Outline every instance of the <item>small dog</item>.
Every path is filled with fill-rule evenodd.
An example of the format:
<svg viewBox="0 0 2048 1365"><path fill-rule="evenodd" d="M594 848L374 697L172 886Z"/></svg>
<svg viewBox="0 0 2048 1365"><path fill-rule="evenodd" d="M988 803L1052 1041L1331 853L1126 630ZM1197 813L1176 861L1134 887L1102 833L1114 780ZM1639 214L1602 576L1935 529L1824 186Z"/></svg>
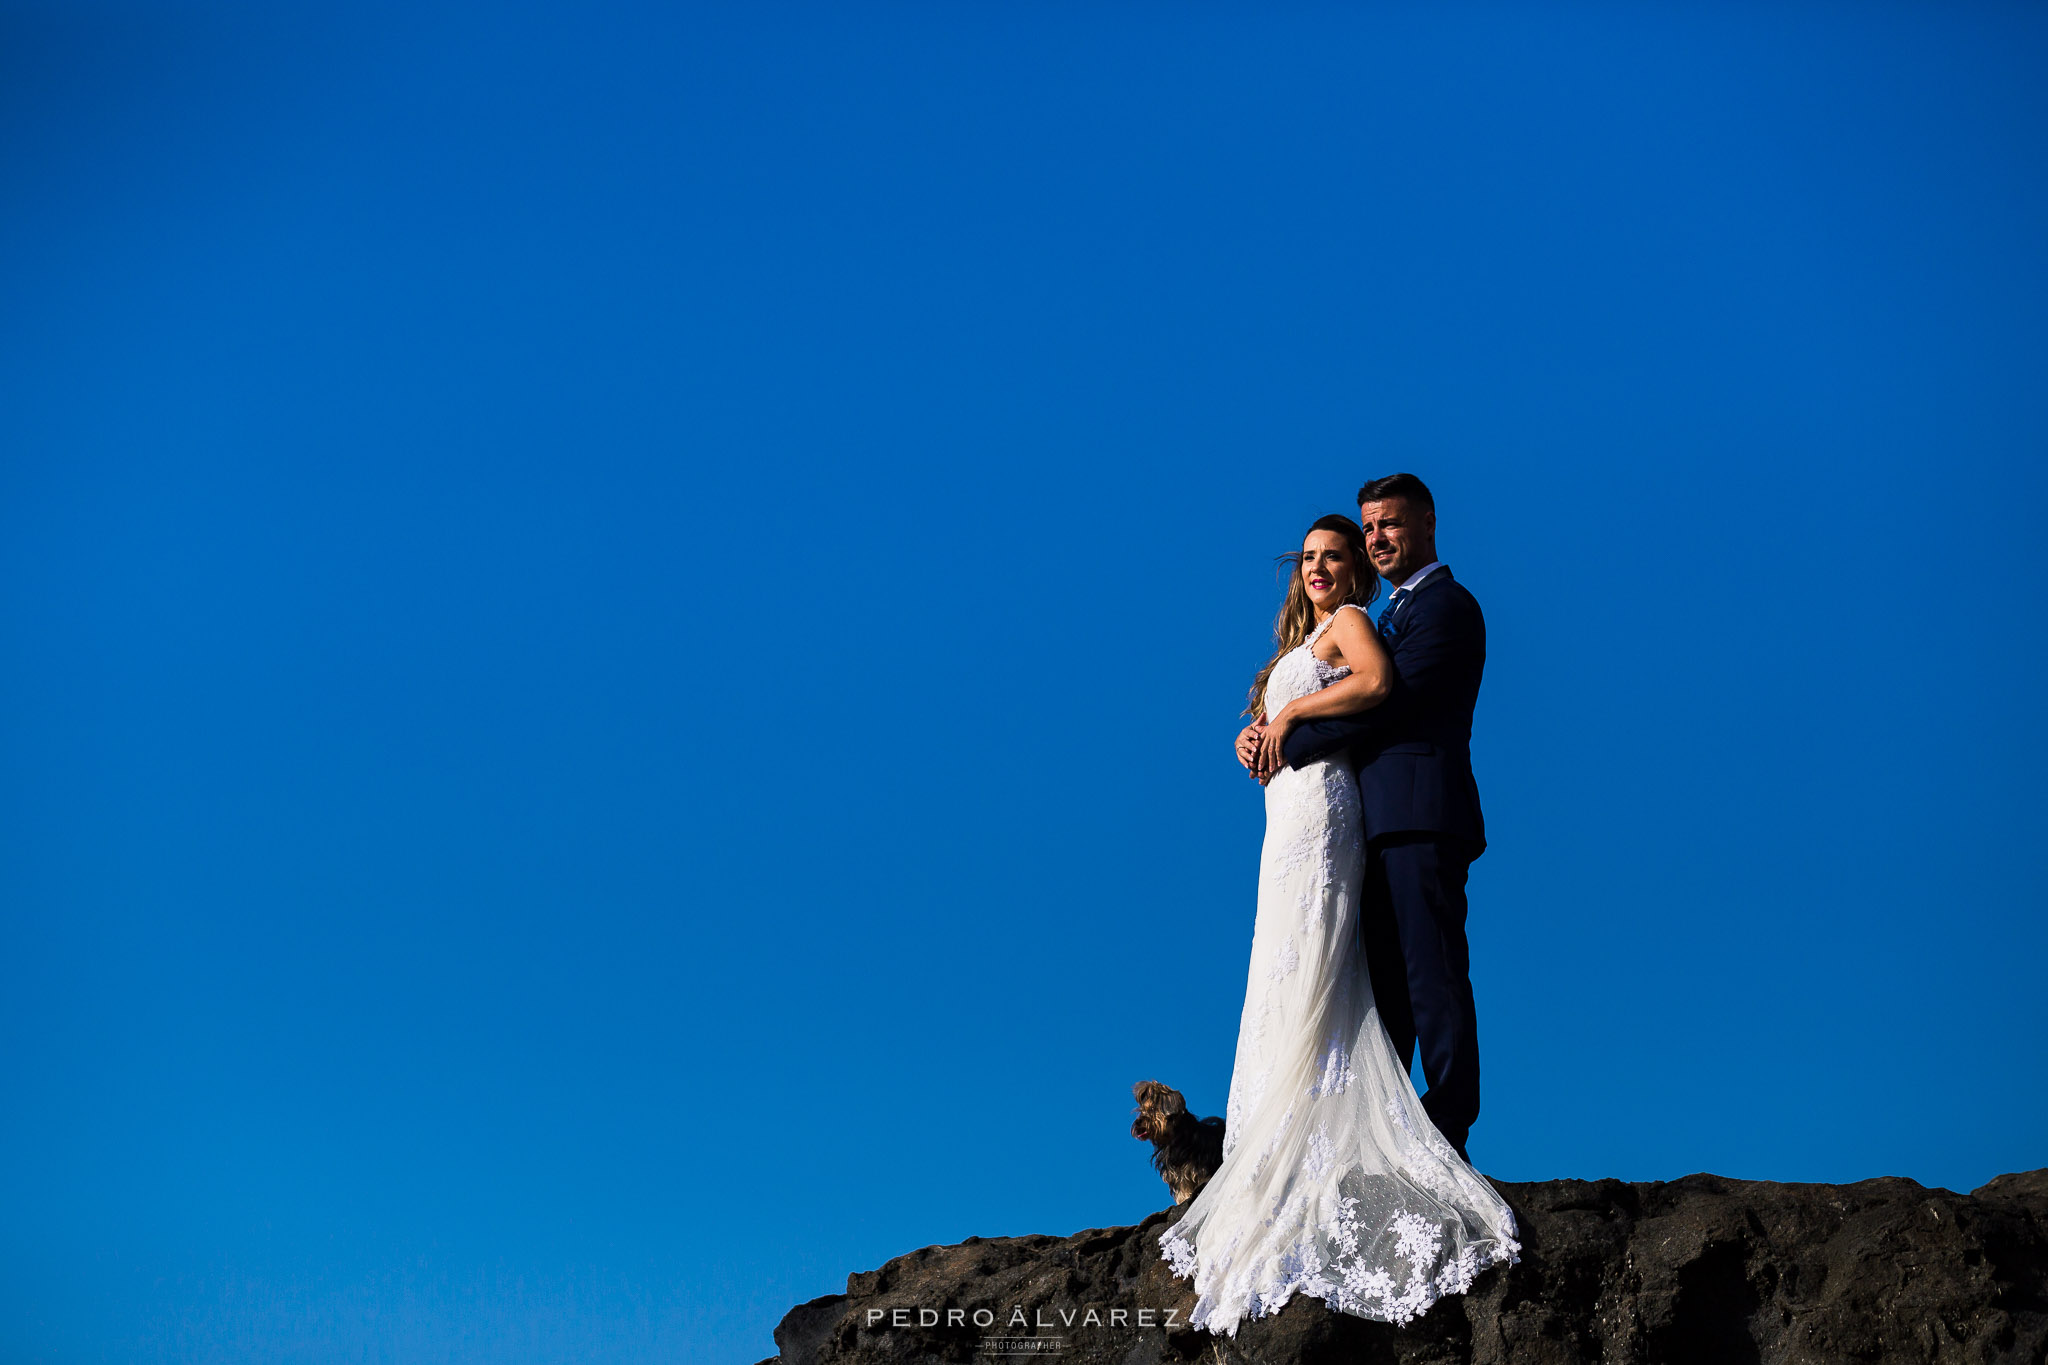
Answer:
<svg viewBox="0 0 2048 1365"><path fill-rule="evenodd" d="M1165 1181L1177 1205L1193 1198L1221 1165L1226 1121L1218 1117L1197 1119L1188 1113L1183 1094L1159 1082L1149 1080L1136 1083L1133 1091L1138 1110L1131 1129L1133 1137L1154 1143L1153 1165Z"/></svg>

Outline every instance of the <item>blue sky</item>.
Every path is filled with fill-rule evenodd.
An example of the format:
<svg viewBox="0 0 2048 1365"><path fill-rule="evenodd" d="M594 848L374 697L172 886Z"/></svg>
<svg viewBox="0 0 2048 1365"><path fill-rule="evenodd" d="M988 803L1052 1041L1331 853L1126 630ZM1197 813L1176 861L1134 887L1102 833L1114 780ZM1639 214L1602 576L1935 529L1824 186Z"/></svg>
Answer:
<svg viewBox="0 0 2048 1365"><path fill-rule="evenodd" d="M0 748L0 1201L0 1355L29 1361L757 1361L784 1310L918 1245L1134 1222L1166 1201L1127 1125L1131 1082L1159 1076L1220 1113L1245 979L1261 809L1227 749L1278 598L1270 561L1367 476L1409 468L1437 490L1443 555L1484 604L1491 641L1474 751L1493 842L1470 888L1486 1094L1472 1155L1497 1177L1911 1178L1961 1189L2048 1161L2040 828L2048 365L2048 20L2036 6L815 6L6 6L0 19Z"/></svg>

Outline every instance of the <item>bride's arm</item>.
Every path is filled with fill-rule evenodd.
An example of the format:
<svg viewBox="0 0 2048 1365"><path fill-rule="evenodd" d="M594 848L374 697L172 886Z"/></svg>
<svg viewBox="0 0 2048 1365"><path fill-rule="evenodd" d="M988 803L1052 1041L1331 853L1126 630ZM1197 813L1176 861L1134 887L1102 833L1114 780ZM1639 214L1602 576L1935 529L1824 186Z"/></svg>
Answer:
<svg viewBox="0 0 2048 1365"><path fill-rule="evenodd" d="M1394 676L1391 659L1365 611L1340 608L1327 633L1339 648L1341 661L1352 670L1350 675L1284 706L1272 719L1260 738L1258 760L1263 771L1275 771L1284 764L1283 749L1288 735L1303 722L1357 715L1379 705L1390 693Z"/></svg>

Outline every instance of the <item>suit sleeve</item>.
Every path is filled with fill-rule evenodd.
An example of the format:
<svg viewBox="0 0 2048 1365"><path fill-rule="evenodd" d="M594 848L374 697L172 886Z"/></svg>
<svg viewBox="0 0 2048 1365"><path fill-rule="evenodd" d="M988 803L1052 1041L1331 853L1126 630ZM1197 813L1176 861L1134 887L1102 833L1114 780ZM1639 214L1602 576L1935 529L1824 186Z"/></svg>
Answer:
<svg viewBox="0 0 2048 1365"><path fill-rule="evenodd" d="M1283 744L1282 753L1289 767L1297 769L1309 763L1322 760L1347 750L1372 733L1377 711L1308 721L1293 727Z"/></svg>

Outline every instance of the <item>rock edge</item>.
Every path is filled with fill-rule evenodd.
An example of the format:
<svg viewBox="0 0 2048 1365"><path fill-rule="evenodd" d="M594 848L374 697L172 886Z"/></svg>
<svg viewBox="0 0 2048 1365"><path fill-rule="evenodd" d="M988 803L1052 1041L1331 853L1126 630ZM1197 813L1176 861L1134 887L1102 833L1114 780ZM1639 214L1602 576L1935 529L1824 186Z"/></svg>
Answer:
<svg viewBox="0 0 2048 1365"><path fill-rule="evenodd" d="M1406 1328L1354 1318L1299 1295L1275 1316L1243 1323L1233 1339L1186 1328L1195 1295L1160 1259L1157 1237L1182 1211L1166 1209L1133 1226L1090 1229L1067 1236L978 1237L912 1252L849 1278L846 1291L794 1307L776 1329L777 1365L865 1365L1018 1360L994 1350L992 1338L1059 1339L1057 1349L1038 1351L1066 1365L1409 1363L1496 1365L1834 1365L1838 1362L1999 1365L2048 1361L2048 1169L1998 1177L1968 1196L1890 1176L1841 1186L1744 1181L1702 1174L1671 1182L1580 1181L1492 1182L1518 1214L1523 1248L1520 1264L1486 1271L1469 1295L1447 1297Z"/></svg>

